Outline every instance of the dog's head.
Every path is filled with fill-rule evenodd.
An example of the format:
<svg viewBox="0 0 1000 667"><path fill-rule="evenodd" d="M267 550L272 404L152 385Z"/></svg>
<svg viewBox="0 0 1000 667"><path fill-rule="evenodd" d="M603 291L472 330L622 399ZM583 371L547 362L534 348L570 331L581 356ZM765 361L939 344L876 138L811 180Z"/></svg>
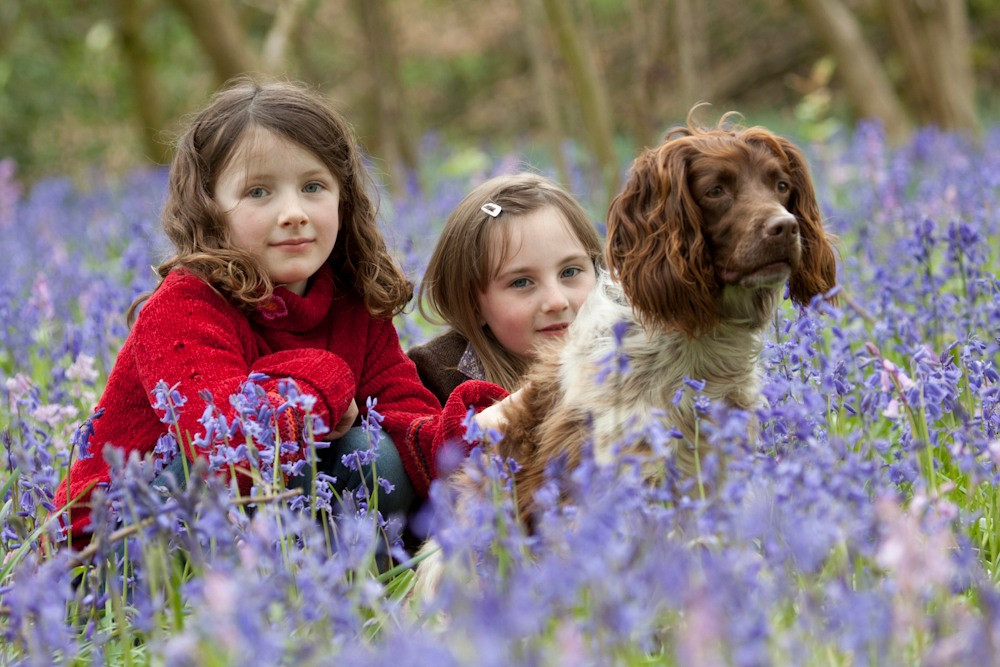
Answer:
<svg viewBox="0 0 1000 667"><path fill-rule="evenodd" d="M622 192L612 202L608 214L607 261L631 301L637 316L645 325L675 328L692 337L712 327L723 317L722 296L728 286L769 310L774 299L761 297L776 292L788 281L792 299L802 304L835 286L836 266L832 245L822 226L814 190L802 152L789 141L761 127L727 129L725 116L716 129L702 129L689 126L672 130L661 145L636 157ZM757 313L763 322L770 312Z"/></svg>

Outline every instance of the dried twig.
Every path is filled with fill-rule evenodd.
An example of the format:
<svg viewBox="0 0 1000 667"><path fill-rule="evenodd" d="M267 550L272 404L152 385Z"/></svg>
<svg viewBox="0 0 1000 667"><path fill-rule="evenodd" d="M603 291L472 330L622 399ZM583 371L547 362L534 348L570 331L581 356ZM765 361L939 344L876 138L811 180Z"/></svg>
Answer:
<svg viewBox="0 0 1000 667"><path fill-rule="evenodd" d="M302 489L290 489L277 494L233 498L228 502L233 506L241 506L251 504L264 504L286 500L301 494ZM105 539L109 543L114 543L131 536L154 522L155 517L149 517L134 524L128 525L113 532ZM104 542L99 536L98 539L83 549L70 555L70 563L75 565L87 563L99 550Z"/></svg>
<svg viewBox="0 0 1000 667"><path fill-rule="evenodd" d="M870 324L875 322L876 318L857 302L846 290L842 290L838 295L838 297L843 299L849 307Z"/></svg>

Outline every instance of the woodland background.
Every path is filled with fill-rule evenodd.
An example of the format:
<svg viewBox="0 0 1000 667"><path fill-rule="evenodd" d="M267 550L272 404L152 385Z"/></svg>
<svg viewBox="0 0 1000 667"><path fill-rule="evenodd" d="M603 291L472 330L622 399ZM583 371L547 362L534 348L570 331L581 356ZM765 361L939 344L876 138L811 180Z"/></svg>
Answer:
<svg viewBox="0 0 1000 667"><path fill-rule="evenodd" d="M323 88L353 123L388 185L398 194L406 183L420 185L421 141L431 135L455 148L480 145L523 151L527 159L551 164L566 182L565 154L571 145L593 159L596 183L613 193L622 167L636 147L654 143L666 127L683 121L693 103L710 102L701 117L710 123L727 110L739 110L751 124L778 124L817 140L864 117L880 119L892 141L904 141L917 126L932 125L975 133L1000 115L1000 0L368 0L4 0L0 5L0 158L14 158L22 183L50 174L122 173L142 164L169 162L172 141L185 115L198 109L224 80L246 71L299 79Z"/></svg>
<svg viewBox="0 0 1000 667"><path fill-rule="evenodd" d="M0 0L0 664L141 665L550 665L993 665L1000 642L1000 360L1000 0ZM434 485L432 529L453 563L438 599L406 602L414 580L407 555L393 550L398 567L377 575L376 544L399 534L366 503L336 513L328 490L282 502L281 484L249 499L231 495L215 475L194 475L182 493L151 485L156 465L109 454L115 477L88 548L52 550L52 495L86 442L85 426L126 334L125 310L157 281L150 269L170 252L158 221L171 145L185 115L200 108L223 81L246 70L304 80L324 89L356 126L384 185L383 222L408 276L419 279L444 218L473 183L526 162L562 179L598 222L631 156L705 100L704 123L731 109L797 139L808 155L826 228L839 239L841 307L782 308L761 353L763 405L753 413L712 411L703 431L715 452L701 463L705 479L644 483L631 456L612 467L586 462L540 496L537 534L524 534L501 462L471 457L493 492L461 516L454 513L443 485ZM232 418L267 453L278 446L249 384ZM395 320L404 349L437 332L413 309ZM216 432L220 452L238 451L224 423ZM746 440L748 417L759 425Z"/></svg>

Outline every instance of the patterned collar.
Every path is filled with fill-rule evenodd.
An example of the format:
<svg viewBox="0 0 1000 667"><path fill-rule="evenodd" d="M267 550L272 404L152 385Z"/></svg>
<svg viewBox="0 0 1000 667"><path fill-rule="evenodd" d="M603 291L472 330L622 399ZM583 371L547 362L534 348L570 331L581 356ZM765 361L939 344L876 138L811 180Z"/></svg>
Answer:
<svg viewBox="0 0 1000 667"><path fill-rule="evenodd" d="M250 319L259 325L269 329L299 332L310 331L319 325L328 314L335 299L338 295L335 287L333 270L327 262L314 274L304 295L299 296L282 286L275 286L271 299L249 314Z"/></svg>
<svg viewBox="0 0 1000 667"><path fill-rule="evenodd" d="M486 380L485 371L482 365L470 342L468 343L457 365L457 370L470 379L479 380Z"/></svg>

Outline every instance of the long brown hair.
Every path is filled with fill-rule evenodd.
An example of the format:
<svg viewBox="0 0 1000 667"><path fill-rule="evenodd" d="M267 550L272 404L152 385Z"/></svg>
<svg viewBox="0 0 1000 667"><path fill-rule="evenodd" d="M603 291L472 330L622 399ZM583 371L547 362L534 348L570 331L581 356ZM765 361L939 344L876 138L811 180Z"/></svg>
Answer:
<svg viewBox="0 0 1000 667"><path fill-rule="evenodd" d="M314 154L327 166L340 183L339 228L337 240L329 258L339 290L358 294L373 317L388 318L400 313L412 296L413 287L389 253L378 225L374 184L364 165L351 125L316 91L296 82L262 82L239 76L214 95L207 106L195 116L180 139L170 169L167 200L162 217L162 225L176 252L155 269L161 280L172 270L182 268L200 277L239 306L249 310L268 300L275 286L253 255L232 246L224 212L212 197L216 182L242 140L256 129L266 129L293 142ZM141 295L128 310L130 324L138 307L151 293Z"/></svg>
<svg viewBox="0 0 1000 667"><path fill-rule="evenodd" d="M484 368L488 380L512 392L519 387L527 368L525 362L503 348L488 328L480 325L479 298L511 252L508 221L513 217L532 213L547 206L553 206L561 213L597 268L600 264L603 248L595 227L579 203L557 184L542 176L527 172L495 177L474 188L454 209L447 220L431 257L419 289L419 310L429 321L448 325L468 339ZM497 204L501 211L495 219L481 209L487 203Z"/></svg>

